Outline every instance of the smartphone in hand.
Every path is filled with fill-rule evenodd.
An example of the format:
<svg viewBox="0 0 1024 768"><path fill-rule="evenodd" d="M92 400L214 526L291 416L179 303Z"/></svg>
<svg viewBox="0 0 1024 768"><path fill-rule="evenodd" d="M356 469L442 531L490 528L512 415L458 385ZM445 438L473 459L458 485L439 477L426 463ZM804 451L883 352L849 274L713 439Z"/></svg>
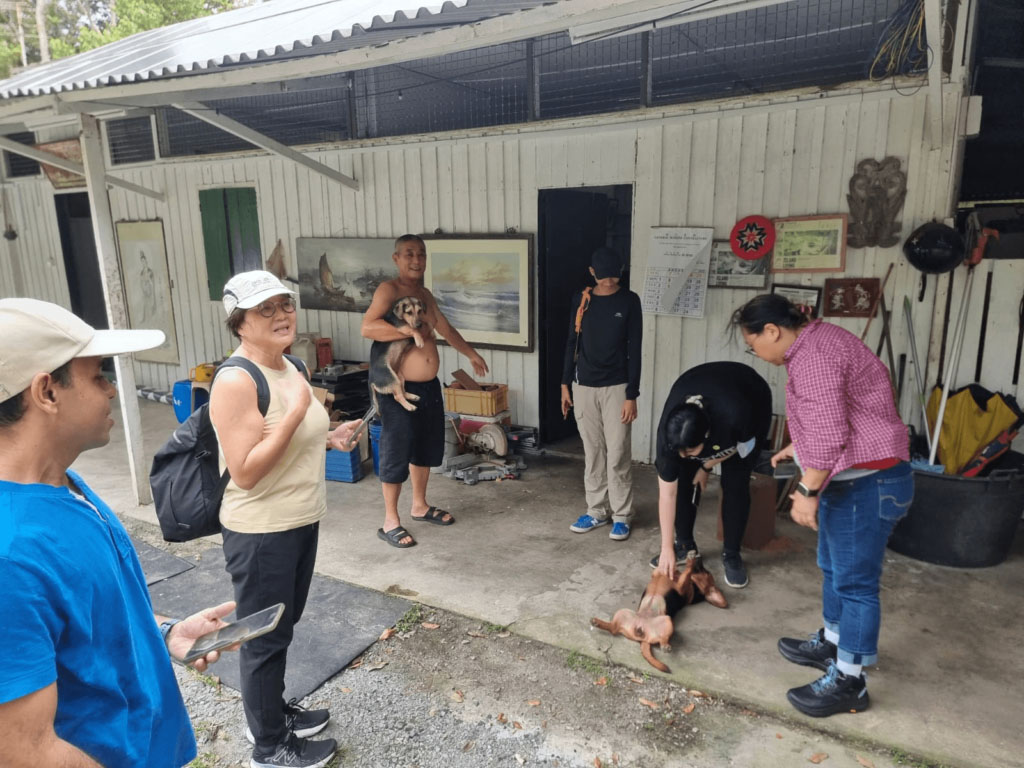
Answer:
<svg viewBox="0 0 1024 768"><path fill-rule="evenodd" d="M197 638L192 647L182 660L188 664L211 652L244 642L271 632L275 629L285 608L283 602L272 606L235 621Z"/></svg>

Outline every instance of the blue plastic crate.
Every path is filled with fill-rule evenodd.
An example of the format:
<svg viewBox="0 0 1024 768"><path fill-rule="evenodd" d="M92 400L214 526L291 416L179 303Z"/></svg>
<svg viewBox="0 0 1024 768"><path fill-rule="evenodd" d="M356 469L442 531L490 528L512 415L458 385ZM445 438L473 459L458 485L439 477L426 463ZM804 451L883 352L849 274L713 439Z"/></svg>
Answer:
<svg viewBox="0 0 1024 768"><path fill-rule="evenodd" d="M336 450L329 450L326 455L325 470L325 477L329 480L354 483L359 481L363 476L361 465L359 446L357 446L350 452L344 452Z"/></svg>

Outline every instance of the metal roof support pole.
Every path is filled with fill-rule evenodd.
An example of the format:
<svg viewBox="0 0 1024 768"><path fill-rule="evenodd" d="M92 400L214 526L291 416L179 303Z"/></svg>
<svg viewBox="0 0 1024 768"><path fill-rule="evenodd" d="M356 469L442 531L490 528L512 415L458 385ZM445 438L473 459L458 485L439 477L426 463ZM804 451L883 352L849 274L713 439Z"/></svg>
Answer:
<svg viewBox="0 0 1024 768"><path fill-rule="evenodd" d="M330 167L318 162L291 148L228 117L218 113L216 109L199 102L172 103L173 107L239 138L273 153L281 156L354 190L359 190L359 183L354 179Z"/></svg>
<svg viewBox="0 0 1024 768"><path fill-rule="evenodd" d="M22 144L6 137L0 136L0 149L29 158L48 165L80 175L85 176L85 171L83 165L74 161L66 159L52 153L43 151L27 145ZM165 202L165 196L161 193L121 179L106 173L103 180L107 184L125 189L151 198L161 202Z"/></svg>
<svg viewBox="0 0 1024 768"><path fill-rule="evenodd" d="M99 121L91 115L80 115L82 150L95 243L108 319L111 329L129 329L122 277L116 247L115 232L107 189L103 150ZM141 419L131 358L122 355L114 357L121 412L125 433L132 484L138 505L151 504L152 497L145 466Z"/></svg>
<svg viewBox="0 0 1024 768"><path fill-rule="evenodd" d="M932 150L942 147L942 109L942 0L924 0L926 35L929 50L928 65L928 96L929 136Z"/></svg>

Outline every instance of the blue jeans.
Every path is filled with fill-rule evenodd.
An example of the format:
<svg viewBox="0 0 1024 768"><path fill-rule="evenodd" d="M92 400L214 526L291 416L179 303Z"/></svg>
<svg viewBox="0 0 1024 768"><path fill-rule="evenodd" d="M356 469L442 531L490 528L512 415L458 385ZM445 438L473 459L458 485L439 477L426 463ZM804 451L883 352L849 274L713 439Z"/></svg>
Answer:
<svg viewBox="0 0 1024 768"><path fill-rule="evenodd" d="M913 498L914 484L912 469L907 462L854 480L830 483L821 496L818 511L818 564L823 574L823 615L825 627L839 635L838 658L852 664L870 665L876 663L881 612L879 596L879 587L885 549L890 534L896 523L907 514Z"/></svg>

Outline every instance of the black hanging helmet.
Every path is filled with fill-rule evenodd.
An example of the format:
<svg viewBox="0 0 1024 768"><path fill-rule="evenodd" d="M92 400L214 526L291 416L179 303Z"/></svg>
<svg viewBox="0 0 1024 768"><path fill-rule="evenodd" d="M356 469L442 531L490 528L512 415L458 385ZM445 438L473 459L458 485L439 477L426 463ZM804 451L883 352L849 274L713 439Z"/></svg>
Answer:
<svg viewBox="0 0 1024 768"><path fill-rule="evenodd" d="M958 231L946 225L932 221L919 226L909 237L903 245L903 250L909 262L917 269L927 274L941 274L953 271L965 258L965 248L963 239Z"/></svg>

